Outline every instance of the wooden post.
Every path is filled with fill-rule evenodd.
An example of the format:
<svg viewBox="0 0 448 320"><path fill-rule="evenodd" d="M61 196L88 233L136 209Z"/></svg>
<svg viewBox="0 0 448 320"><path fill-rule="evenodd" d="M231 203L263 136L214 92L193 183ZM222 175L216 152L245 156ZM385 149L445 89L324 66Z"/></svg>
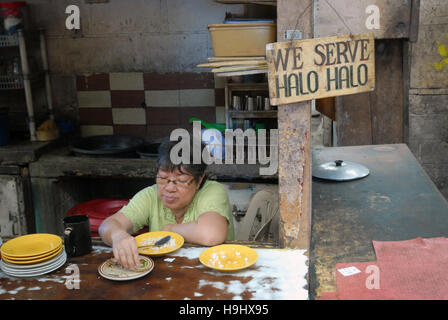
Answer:
<svg viewBox="0 0 448 320"><path fill-rule="evenodd" d="M293 248L309 250L310 242L311 218L311 149L310 145L311 133L310 123L311 119L311 101L296 103L278 106L279 150L279 203L280 207L279 232L279 246L285 248ZM303 1L289 0L277 0L277 42L285 41L285 30L301 30L302 39L312 38L312 18L313 8L310 4L312 0Z"/></svg>

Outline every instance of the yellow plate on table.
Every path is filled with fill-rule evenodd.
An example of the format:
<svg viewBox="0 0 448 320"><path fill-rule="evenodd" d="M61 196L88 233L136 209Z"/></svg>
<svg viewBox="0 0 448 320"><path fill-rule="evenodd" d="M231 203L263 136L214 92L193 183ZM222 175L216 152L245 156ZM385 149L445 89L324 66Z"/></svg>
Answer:
<svg viewBox="0 0 448 320"><path fill-rule="evenodd" d="M183 246L184 242L184 238L179 234L173 232L165 231L157 231L155 232L150 232L141 234L135 237L136 242L137 246L141 246L145 245L152 244L164 237L170 235L171 237L170 241L163 245L159 247L155 247L139 248L138 251L140 254L154 256L162 255L173 252L177 250Z"/></svg>
<svg viewBox="0 0 448 320"><path fill-rule="evenodd" d="M216 270L225 271L235 271L244 269L249 267L256 263L258 256L255 250L246 246L240 245L223 244L209 248L203 251L200 255L199 259L202 264L208 267Z"/></svg>
<svg viewBox="0 0 448 320"><path fill-rule="evenodd" d="M2 260L12 264L34 264L36 263L45 261L50 259L58 255L63 249L63 247L60 248L60 249L49 255L42 257L35 258L31 258L28 260L20 260L8 258L6 256L2 255Z"/></svg>
<svg viewBox="0 0 448 320"><path fill-rule="evenodd" d="M40 255L23 257L18 257L10 256L6 254L3 254L2 257L5 257L10 260L19 261L35 260L38 259L45 258L50 256L54 256L54 253L60 252L62 248L62 243L60 246L44 254Z"/></svg>
<svg viewBox="0 0 448 320"><path fill-rule="evenodd" d="M1 252L2 256L5 255L11 258L31 257L42 255L48 253L62 245L62 239L58 236L53 234L39 233L31 234L18 237L8 241L1 246Z"/></svg>

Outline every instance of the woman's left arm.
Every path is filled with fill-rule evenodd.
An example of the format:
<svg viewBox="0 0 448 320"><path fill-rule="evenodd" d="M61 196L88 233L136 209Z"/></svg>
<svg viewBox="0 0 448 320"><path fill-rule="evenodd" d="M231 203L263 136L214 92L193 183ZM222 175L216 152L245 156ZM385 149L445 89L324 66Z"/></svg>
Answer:
<svg viewBox="0 0 448 320"><path fill-rule="evenodd" d="M227 234L228 223L227 219L217 212L205 212L199 216L197 221L179 224L173 224L165 225L161 230L174 232L183 236L186 242L198 244L206 246L212 246L221 244L226 240Z"/></svg>

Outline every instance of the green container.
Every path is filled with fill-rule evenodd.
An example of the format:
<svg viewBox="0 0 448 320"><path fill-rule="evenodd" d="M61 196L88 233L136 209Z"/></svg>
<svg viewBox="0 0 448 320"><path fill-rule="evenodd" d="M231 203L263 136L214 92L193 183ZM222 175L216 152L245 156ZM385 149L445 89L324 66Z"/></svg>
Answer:
<svg viewBox="0 0 448 320"><path fill-rule="evenodd" d="M190 125L191 124L196 121L199 121L204 128L209 129L216 129L219 131L224 133L226 129L226 125L222 124L210 123L205 122L197 118L190 118L189 121Z"/></svg>

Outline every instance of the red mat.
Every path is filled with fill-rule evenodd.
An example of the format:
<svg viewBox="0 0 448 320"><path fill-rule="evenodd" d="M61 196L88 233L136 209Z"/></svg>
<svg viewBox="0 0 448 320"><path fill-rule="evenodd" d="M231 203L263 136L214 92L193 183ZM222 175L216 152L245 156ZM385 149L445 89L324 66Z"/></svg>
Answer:
<svg viewBox="0 0 448 320"><path fill-rule="evenodd" d="M324 300L426 300L448 300L448 273L445 269L448 264L448 238L435 238L427 239L417 238L404 241L373 241L377 262L345 263L336 265L336 270L352 266L357 268L362 272L348 276L344 276L337 270L337 293L325 293L317 299Z"/></svg>

